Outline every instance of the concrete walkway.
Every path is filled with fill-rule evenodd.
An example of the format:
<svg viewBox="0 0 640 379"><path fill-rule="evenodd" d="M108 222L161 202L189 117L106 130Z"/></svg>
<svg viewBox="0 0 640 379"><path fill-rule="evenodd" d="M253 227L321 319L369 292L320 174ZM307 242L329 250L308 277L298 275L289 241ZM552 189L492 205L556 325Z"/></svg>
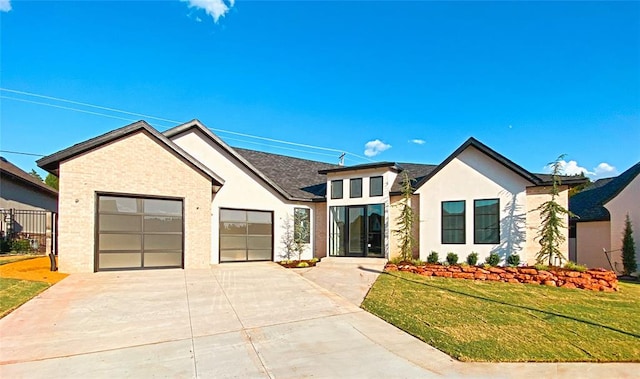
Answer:
<svg viewBox="0 0 640 379"><path fill-rule="evenodd" d="M166 270L139 272L120 272L72 275L15 311L0 321L0 378L116 378L125 377L220 378L229 377L252 378L348 377L385 378L476 377L496 378L615 377L635 377L640 365L618 364L468 364L457 362L440 352L362 310L344 298L318 286L292 271L271 263L222 264L205 270Z"/></svg>

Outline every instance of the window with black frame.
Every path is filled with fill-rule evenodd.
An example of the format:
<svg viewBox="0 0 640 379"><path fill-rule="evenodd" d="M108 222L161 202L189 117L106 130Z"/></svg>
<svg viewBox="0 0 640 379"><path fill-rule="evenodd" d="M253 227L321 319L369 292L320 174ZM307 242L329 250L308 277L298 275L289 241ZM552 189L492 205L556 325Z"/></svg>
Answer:
<svg viewBox="0 0 640 379"><path fill-rule="evenodd" d="M500 238L499 199L474 200L474 244L496 244L500 242Z"/></svg>
<svg viewBox="0 0 640 379"><path fill-rule="evenodd" d="M441 238L443 244L463 244L466 242L465 237L465 200L460 201L443 201L441 206L442 206L441 212L442 232Z"/></svg>

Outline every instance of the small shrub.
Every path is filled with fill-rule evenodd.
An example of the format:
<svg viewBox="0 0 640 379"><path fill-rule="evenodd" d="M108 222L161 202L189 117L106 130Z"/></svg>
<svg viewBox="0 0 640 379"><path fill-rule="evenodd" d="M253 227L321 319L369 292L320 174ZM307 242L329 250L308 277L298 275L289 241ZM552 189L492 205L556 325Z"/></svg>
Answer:
<svg viewBox="0 0 640 379"><path fill-rule="evenodd" d="M421 260L420 259L416 259L411 261L414 266L424 266L425 263Z"/></svg>
<svg viewBox="0 0 640 379"><path fill-rule="evenodd" d="M11 249L12 251L21 252L30 252L31 250L31 244L29 240L25 239L20 239L22 240L15 240L11 242Z"/></svg>
<svg viewBox="0 0 640 379"><path fill-rule="evenodd" d="M454 265L458 263L458 255L452 252L449 252L446 257L446 260L449 265Z"/></svg>
<svg viewBox="0 0 640 379"><path fill-rule="evenodd" d="M510 266L518 266L520 263L520 258L518 254L512 254L507 257L507 264Z"/></svg>
<svg viewBox="0 0 640 379"><path fill-rule="evenodd" d="M497 253L491 253L487 259L486 258L486 263L493 267L498 266L498 265L500 262L500 258Z"/></svg>
<svg viewBox="0 0 640 379"><path fill-rule="evenodd" d="M472 252L467 256L466 261L469 265L474 266L477 264L478 259L478 255L476 252Z"/></svg>
<svg viewBox="0 0 640 379"><path fill-rule="evenodd" d="M309 267L309 264L307 262L301 261L303 262L299 262L296 267L300 268Z"/></svg>
<svg viewBox="0 0 640 379"><path fill-rule="evenodd" d="M431 264L435 264L438 263L439 258L439 254L435 251L431 251L427 258L427 262Z"/></svg>
<svg viewBox="0 0 640 379"><path fill-rule="evenodd" d="M581 272L586 272L588 267L569 261L564 265L564 268L569 270Z"/></svg>
<svg viewBox="0 0 640 379"><path fill-rule="evenodd" d="M401 256L397 256L392 258L389 260L390 263L398 265L399 264L404 261Z"/></svg>
<svg viewBox="0 0 640 379"><path fill-rule="evenodd" d="M489 265L491 264L485 263L481 266L485 269L488 269L493 266Z"/></svg>
<svg viewBox="0 0 640 379"><path fill-rule="evenodd" d="M534 268L540 271L540 270L547 271L550 269L550 266L542 264L537 264L533 266L535 267Z"/></svg>
<svg viewBox="0 0 640 379"><path fill-rule="evenodd" d="M7 240L3 238L4 239L0 239L0 252L5 253L11 251L11 244Z"/></svg>
<svg viewBox="0 0 640 379"><path fill-rule="evenodd" d="M311 259L310 262L315 263L316 263L320 260L319 259L315 257Z"/></svg>

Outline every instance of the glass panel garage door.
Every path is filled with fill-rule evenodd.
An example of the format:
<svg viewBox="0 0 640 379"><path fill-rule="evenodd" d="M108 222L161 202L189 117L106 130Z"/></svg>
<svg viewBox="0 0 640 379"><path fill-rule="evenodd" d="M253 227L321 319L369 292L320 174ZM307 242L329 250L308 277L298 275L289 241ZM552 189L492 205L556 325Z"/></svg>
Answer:
<svg viewBox="0 0 640 379"><path fill-rule="evenodd" d="M183 205L181 200L111 196L99 195L98 199L97 232L97 256L96 271L132 269L179 268L183 267Z"/></svg>
<svg viewBox="0 0 640 379"><path fill-rule="evenodd" d="M272 212L246 210L224 209L220 209L220 224L219 228L220 242L220 262L256 261L273 260L273 216Z"/></svg>

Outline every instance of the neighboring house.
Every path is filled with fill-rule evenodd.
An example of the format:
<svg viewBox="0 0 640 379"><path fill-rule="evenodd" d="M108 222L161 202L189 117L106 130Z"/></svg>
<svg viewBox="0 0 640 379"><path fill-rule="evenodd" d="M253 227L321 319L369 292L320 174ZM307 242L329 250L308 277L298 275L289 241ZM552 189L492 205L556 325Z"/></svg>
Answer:
<svg viewBox="0 0 640 379"><path fill-rule="evenodd" d="M52 237L55 221L55 214L57 210L58 192L44 183L11 163L3 157L0 158L0 237L14 239L29 239L33 249L43 253L51 251Z"/></svg>
<svg viewBox="0 0 640 379"><path fill-rule="evenodd" d="M3 157L0 157L0 209L8 209L12 208L26 210L40 210L56 212L57 208L58 192L44 183L11 163Z"/></svg>
<svg viewBox="0 0 640 379"><path fill-rule="evenodd" d="M616 272L622 272L622 257L621 253L623 233L626 215L628 214L632 223L634 240L636 241L636 262L640 262L640 250L638 246L640 239L640 161L617 177L598 180L586 189L571 197L570 209L577 217L571 218L571 236L575 246L570 251L576 262L591 267L613 268ZM611 267L603 250L608 251L611 261Z"/></svg>
<svg viewBox="0 0 640 379"><path fill-rule="evenodd" d="M532 261L538 246L533 240L540 219L532 210L549 197L550 176L530 173L476 140L471 138L440 165L383 162L346 167L262 152L230 147L198 121L194 120L162 133L141 121L78 144L39 160L37 165L60 177L59 266L63 272L85 272L118 269L183 267L194 268L225 262L284 259L285 221L297 213L310 231L302 258L334 256L377 257L389 258L398 255L397 240L393 233L401 199L402 171L409 172L415 191L410 204L420 216L414 231L418 241L414 254L424 259L431 250L458 252L463 260L470 251L478 251L481 259L496 251L503 258L512 253L519 253L525 261ZM566 177L561 188L560 200L566 207L568 186L583 183L582 178Z"/></svg>

